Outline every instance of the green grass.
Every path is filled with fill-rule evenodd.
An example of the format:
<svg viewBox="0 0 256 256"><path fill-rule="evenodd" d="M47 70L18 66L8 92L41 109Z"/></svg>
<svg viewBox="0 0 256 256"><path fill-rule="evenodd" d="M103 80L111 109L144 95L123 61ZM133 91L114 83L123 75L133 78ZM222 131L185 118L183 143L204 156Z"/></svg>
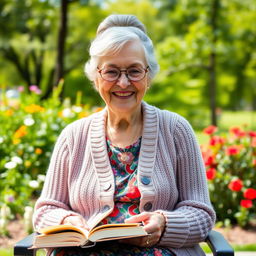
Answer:
<svg viewBox="0 0 256 256"><path fill-rule="evenodd" d="M233 112L229 111L226 111L221 114L219 121L218 119L218 126L220 130L220 131L227 132L230 128L231 127L237 126L243 128L247 130L256 130L256 112L244 111ZM198 140L200 144L205 144L208 140L208 136L202 133L202 130L199 130L195 129L195 132Z"/></svg>
<svg viewBox="0 0 256 256"><path fill-rule="evenodd" d="M13 254L13 250L11 249L0 249L0 255L3 256L12 256Z"/></svg>
<svg viewBox="0 0 256 256"><path fill-rule="evenodd" d="M13 249L0 249L0 255L3 256L13 256ZM46 255L44 251L42 250L38 250L36 255L39 256L44 256Z"/></svg>
<svg viewBox="0 0 256 256"><path fill-rule="evenodd" d="M251 251L256 251L256 244L250 244L246 245L231 245L233 248L235 252L240 252L238 251L242 252L242 251L244 252L249 251L253 252ZM200 245L204 252L207 253L211 253L211 251L209 247L206 243L201 243Z"/></svg>
<svg viewBox="0 0 256 256"><path fill-rule="evenodd" d="M226 111L221 114L219 121L219 127L223 130L230 130L228 129L232 126L238 126L242 127L245 126L249 129L256 129L256 112L248 111L240 111L236 112Z"/></svg>

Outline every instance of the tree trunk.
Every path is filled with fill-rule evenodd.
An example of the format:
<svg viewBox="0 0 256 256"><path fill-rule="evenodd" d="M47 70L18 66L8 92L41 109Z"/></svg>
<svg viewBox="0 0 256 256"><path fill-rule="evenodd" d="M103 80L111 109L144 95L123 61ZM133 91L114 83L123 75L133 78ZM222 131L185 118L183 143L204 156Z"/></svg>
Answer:
<svg viewBox="0 0 256 256"><path fill-rule="evenodd" d="M68 12L68 3L70 3L66 0L61 0L61 10L60 8L61 14L60 25L59 29L58 38L57 57L55 70L54 85L56 85L58 84L60 79L64 77L64 64L65 48L65 44L67 32Z"/></svg>
<svg viewBox="0 0 256 256"><path fill-rule="evenodd" d="M212 52L210 53L209 60L209 96L210 100L211 120L211 124L217 126L217 115L216 110L217 106L216 101L216 86L217 88L216 81L216 48L215 50L217 39L217 22L220 0L213 0L212 5L211 19L210 22L212 30L213 37L212 40Z"/></svg>

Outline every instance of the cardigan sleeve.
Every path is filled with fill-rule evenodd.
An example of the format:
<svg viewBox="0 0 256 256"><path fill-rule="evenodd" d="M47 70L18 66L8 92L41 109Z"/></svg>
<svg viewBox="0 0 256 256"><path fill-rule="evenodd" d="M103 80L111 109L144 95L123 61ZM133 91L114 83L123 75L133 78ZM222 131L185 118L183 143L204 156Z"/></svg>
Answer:
<svg viewBox="0 0 256 256"><path fill-rule="evenodd" d="M56 143L52 154L43 189L40 197L37 201L35 205L35 209L33 217L33 224L35 229L37 230L43 227L48 226L61 224L63 219L68 216L75 216L80 215L72 211L69 206L68 184L69 166L69 158L70 154L67 139L70 135L67 128L65 128L60 135Z"/></svg>
<svg viewBox="0 0 256 256"><path fill-rule="evenodd" d="M183 117L178 117L176 125L173 134L177 159L176 157L176 180L179 193L178 203L173 211L167 211L163 210L159 211L166 217L166 228L159 242L160 245L174 248L189 247L193 246L204 240L209 232L212 228L215 222L215 213L210 202L204 164L202 158L201 152L193 131L189 123Z"/></svg>

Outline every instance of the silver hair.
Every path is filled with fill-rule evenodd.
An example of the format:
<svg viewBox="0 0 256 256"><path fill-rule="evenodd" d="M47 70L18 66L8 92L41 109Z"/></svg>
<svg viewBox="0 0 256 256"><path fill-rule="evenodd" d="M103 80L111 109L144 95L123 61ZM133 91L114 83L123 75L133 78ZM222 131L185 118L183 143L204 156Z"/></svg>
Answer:
<svg viewBox="0 0 256 256"><path fill-rule="evenodd" d="M92 81L94 81L99 60L100 57L116 53L121 50L126 43L130 41L139 40L142 44L145 53L145 57L149 68L149 76L151 80L156 75L159 70L159 66L155 57L154 51L153 44L151 40L146 33L145 26L138 20L136 16L132 15L110 15L100 24L97 30L97 36L92 42L89 50L90 58L85 65L85 72L88 78Z"/></svg>

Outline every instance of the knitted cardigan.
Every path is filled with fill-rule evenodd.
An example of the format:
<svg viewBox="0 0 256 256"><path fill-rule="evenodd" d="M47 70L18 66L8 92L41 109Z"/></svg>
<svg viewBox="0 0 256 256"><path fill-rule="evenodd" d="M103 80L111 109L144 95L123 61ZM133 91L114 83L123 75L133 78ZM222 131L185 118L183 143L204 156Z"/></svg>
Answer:
<svg viewBox="0 0 256 256"><path fill-rule="evenodd" d="M177 114L165 110L161 110L142 101L143 117L144 123L138 167L138 185L141 195L139 208L141 212L146 211L157 211L163 213L166 219L166 225L165 230L159 242L159 246L166 246L178 256L190 255L195 256L205 255L197 244L206 238L215 221L215 213L210 203L204 166L200 150L191 127L187 121ZM42 193L36 204L33 219L35 230L46 226L60 224L65 217L79 215L83 216L91 227L99 222L113 210L114 204L113 200L115 188L114 178L107 152L105 128L106 124L107 111L105 109L100 112L74 122L64 129L57 140L51 159Z"/></svg>

